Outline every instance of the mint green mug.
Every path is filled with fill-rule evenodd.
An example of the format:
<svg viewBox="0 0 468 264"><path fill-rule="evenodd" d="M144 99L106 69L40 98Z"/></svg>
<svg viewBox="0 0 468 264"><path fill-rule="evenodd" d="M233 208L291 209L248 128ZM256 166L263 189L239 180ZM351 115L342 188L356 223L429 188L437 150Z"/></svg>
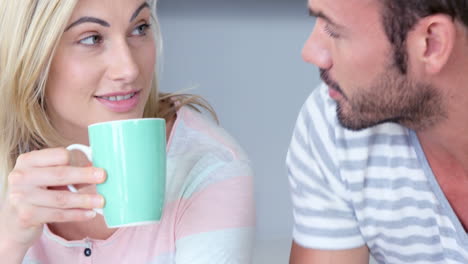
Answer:
<svg viewBox="0 0 468 264"><path fill-rule="evenodd" d="M166 124L164 119L158 118L144 118L113 121L94 124L88 127L90 147L78 144L74 144L67 147L68 150L78 150L83 152L92 163L94 167L103 168L107 174L106 182L97 185L97 191L105 198L105 204L103 210L95 209L98 213L103 214L107 225L110 228L139 225L153 223L160 220L163 208L165 194L166 172ZM67 187L74 192L78 192L74 186L70 185Z"/></svg>

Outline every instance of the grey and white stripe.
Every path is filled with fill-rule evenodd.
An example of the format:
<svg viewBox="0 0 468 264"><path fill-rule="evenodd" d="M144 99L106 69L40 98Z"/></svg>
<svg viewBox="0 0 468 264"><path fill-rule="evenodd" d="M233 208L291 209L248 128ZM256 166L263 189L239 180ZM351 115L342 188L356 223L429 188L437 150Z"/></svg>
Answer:
<svg viewBox="0 0 468 264"><path fill-rule="evenodd" d="M397 124L384 124L358 132L346 130L340 126L336 116L336 103L328 97L327 87L323 85L312 93L301 110L286 159L293 206L294 223L293 236L295 241L305 247L329 250L349 249L367 245L375 259L380 263L468 263L468 236L442 192L426 160L415 133Z"/></svg>

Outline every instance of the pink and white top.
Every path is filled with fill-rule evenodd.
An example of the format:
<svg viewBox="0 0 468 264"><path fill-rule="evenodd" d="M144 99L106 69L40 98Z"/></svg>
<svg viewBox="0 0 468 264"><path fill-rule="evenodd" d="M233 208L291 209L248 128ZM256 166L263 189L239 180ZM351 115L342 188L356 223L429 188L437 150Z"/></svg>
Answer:
<svg viewBox="0 0 468 264"><path fill-rule="evenodd" d="M182 264L213 263L217 264L230 263L251 263L255 220L253 192L253 175L247 156L229 135L212 121L187 107L183 107L178 113L167 147L167 174L165 207L161 221L155 224L132 227L119 228L108 240L97 240L90 238L77 241L68 241L54 234L45 226L42 236L28 251L22 264L61 264L65 263L96 264L105 263L160 264L173 263Z"/></svg>

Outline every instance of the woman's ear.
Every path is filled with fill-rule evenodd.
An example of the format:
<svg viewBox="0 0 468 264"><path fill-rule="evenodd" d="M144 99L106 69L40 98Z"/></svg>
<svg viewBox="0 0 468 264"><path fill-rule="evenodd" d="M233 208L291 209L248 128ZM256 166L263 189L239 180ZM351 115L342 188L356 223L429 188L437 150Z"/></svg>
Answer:
<svg viewBox="0 0 468 264"><path fill-rule="evenodd" d="M409 52L414 56L412 61L418 63L425 72L429 74L435 74L441 71L448 61L453 51L456 41L457 31L455 21L449 16L441 14L436 14L423 18L417 23L412 31L408 34L407 45Z"/></svg>

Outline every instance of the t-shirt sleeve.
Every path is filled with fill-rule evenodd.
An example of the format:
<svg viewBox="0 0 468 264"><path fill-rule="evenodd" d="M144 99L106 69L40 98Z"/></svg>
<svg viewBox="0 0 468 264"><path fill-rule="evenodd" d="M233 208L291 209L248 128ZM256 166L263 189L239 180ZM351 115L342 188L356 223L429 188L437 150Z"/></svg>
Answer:
<svg viewBox="0 0 468 264"><path fill-rule="evenodd" d="M338 155L335 143L335 129L337 125L336 112L336 107L333 101L326 97L326 88L322 86L316 89L308 99L302 108L297 121L286 160L291 193L292 197L294 222L293 231L293 240L303 247L324 250L340 250L360 247L365 244L360 231L354 212L346 182L340 174Z"/></svg>
<svg viewBox="0 0 468 264"><path fill-rule="evenodd" d="M247 162L240 160L226 162L213 155L207 155L198 163L200 170L193 168L193 179L185 188L183 198L184 202L180 205L176 227L176 256L175 263L182 264L214 263L225 264L229 263L238 264L251 263L254 240L255 225L253 191L253 181L252 172Z"/></svg>

